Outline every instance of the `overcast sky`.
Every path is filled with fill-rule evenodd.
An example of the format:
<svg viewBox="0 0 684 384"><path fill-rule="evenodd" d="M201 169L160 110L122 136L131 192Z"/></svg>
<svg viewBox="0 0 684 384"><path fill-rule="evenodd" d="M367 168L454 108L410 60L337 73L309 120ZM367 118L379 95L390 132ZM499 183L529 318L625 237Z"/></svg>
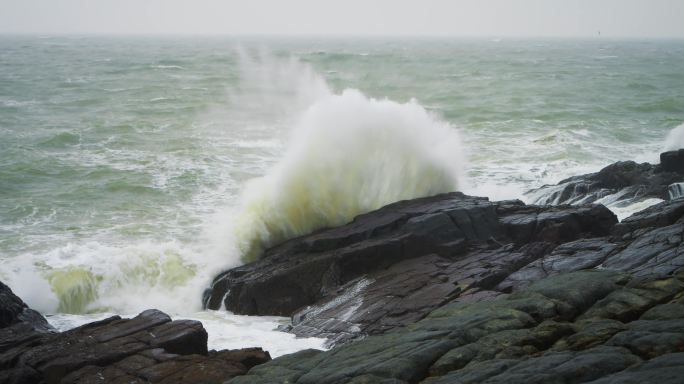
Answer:
<svg viewBox="0 0 684 384"><path fill-rule="evenodd" d="M239 34L374 35L525 36L595 36L600 29L603 36L626 37L684 37L684 0L367 0L62 0L0 0L0 33L79 34L89 33L106 34L116 33L139 34Z"/></svg>

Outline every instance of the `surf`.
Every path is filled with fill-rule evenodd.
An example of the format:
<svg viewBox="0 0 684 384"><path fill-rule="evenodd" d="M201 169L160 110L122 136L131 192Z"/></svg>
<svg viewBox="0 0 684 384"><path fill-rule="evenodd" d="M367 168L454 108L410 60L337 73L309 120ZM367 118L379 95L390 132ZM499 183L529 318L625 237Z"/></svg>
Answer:
<svg viewBox="0 0 684 384"><path fill-rule="evenodd" d="M341 225L350 221L357 215L377 209L392 202L457 190L461 182L464 158L458 130L428 111L415 100L404 103L368 97L357 89L347 89L339 93L330 92L317 100L296 119L288 150L282 158L266 175L248 182L242 194L241 202L235 222L234 233L243 263L256 260L264 249L291 238L309 233L317 229Z"/></svg>

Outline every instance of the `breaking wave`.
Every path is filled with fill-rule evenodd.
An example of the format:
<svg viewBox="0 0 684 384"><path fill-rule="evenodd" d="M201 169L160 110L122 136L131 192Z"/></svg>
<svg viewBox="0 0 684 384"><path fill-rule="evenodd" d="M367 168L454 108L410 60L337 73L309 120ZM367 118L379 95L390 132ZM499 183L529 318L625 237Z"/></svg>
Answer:
<svg viewBox="0 0 684 384"><path fill-rule="evenodd" d="M100 231L84 227L79 237L54 236L58 241L48 247L29 249L19 255L0 260L0 279L6 282L33 307L44 313L78 314L107 312L134 313L151 306L173 314L199 311L202 291L219 271L257 257L264 248L286 239L313 231L318 228L343 224L355 216L395 201L455 190L459 185L462 160L458 131L429 112L415 101L404 103L369 98L356 89L334 93L325 80L306 64L290 58L278 58L263 52L256 55L237 50L239 84L230 89L223 115L211 115L212 121L224 118L255 135L237 135L228 129L221 138L237 153L225 154L230 163L245 161L236 167L241 172L266 175L250 181L242 188L241 199L222 210L203 194L199 196L198 217L189 222L196 226L187 237L177 236L189 230L185 221L169 224L170 232L163 237L122 231L112 224ZM250 166L246 152L266 163L280 152L281 132L291 134L288 147L273 169L243 170ZM118 152L110 151L111 157L104 157L95 165L111 168L121 163L128 166L121 171L146 171ZM39 144L46 148L69 149L82 139L70 133L63 133ZM168 192L171 185L166 181L177 176L161 173L163 180L145 188ZM230 187L243 181L232 177L220 180ZM122 183L119 188L141 188L138 184ZM153 181L159 174L154 166L148 171ZM84 163L84 156L80 153L78 161Z"/></svg>
<svg viewBox="0 0 684 384"><path fill-rule="evenodd" d="M348 89L339 94L329 93L310 106L299 118L293 132L291 144L286 154L267 175L249 182L244 190L242 204L234 226L243 261L253 260L267 247L287 239L308 233L320 228L340 225L349 222L356 216L396 201L452 191L458 189L463 161L460 139L456 129L429 112L414 100L405 103L369 98L357 90Z"/></svg>

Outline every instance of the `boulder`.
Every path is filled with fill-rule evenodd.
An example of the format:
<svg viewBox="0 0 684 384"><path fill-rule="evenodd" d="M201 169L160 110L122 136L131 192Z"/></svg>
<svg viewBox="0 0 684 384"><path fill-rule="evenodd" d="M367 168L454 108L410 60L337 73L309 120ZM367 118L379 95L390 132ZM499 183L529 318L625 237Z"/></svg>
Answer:
<svg viewBox="0 0 684 384"><path fill-rule="evenodd" d="M663 170L667 172L675 172L684 175L684 148L676 151L672 151L666 152L660 154L660 159L661 165Z"/></svg>
<svg viewBox="0 0 684 384"><path fill-rule="evenodd" d="M666 200L671 196L669 190L671 184L684 182L684 150L661 153L661 164L655 165L647 163L638 164L632 161L622 161L611 164L595 173L576 176L563 180L555 185L548 185L526 192L528 199L535 204L582 204L591 203L601 200L613 203L630 204L649 198L656 198Z"/></svg>
<svg viewBox="0 0 684 384"><path fill-rule="evenodd" d="M42 333L54 331L42 315L30 308L17 296L13 293L9 287L0 281L0 330L18 324L22 324L29 327L35 331Z"/></svg>
<svg viewBox="0 0 684 384"><path fill-rule="evenodd" d="M460 193L452 193L399 202L360 216L347 225L318 231L310 235L290 240L266 251L261 260L221 273L205 296L207 308L217 309L223 304L227 310L242 314L293 316L293 325L288 330L300 336L327 336L332 345L368 335L380 334L415 322L431 311L454 299L473 301L494 297L501 293L493 290L498 284L517 270L542 257L559 244L585 237L607 236L616 222L615 216L605 207L597 205L543 207L526 205L519 201L491 202L484 198L467 196Z"/></svg>
<svg viewBox="0 0 684 384"><path fill-rule="evenodd" d="M0 312L2 316L2 326L0 330L0 384L42 383L188 383L221 383L230 378L244 374L253 366L270 360L270 356L259 348L230 351L207 351L207 334L200 322L189 320L173 320L167 315L157 310L148 310L131 319L123 319L116 316L84 325L62 333L55 332L42 316L29 308L5 285L0 283Z"/></svg>

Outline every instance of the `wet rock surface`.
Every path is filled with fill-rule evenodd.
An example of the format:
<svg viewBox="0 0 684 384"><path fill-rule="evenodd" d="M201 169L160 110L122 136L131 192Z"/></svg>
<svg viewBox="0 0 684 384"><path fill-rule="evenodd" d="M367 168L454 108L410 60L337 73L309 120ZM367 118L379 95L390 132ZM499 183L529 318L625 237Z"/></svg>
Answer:
<svg viewBox="0 0 684 384"><path fill-rule="evenodd" d="M684 199L677 199L660 203L650 207L627 218L613 227L609 236L579 240L562 244L555 248L547 255L529 264L507 277L496 289L506 291L518 289L535 281L552 275L594 268L628 272L640 278L660 278L671 275L676 270L684 265L684 246L682 245L684 233Z"/></svg>
<svg viewBox="0 0 684 384"><path fill-rule="evenodd" d="M661 165L664 171L671 172L676 172L680 174L684 174L684 148L674 151L665 152L660 155L660 159Z"/></svg>
<svg viewBox="0 0 684 384"><path fill-rule="evenodd" d="M601 270L576 271L548 277L511 294L501 295L495 299L471 303L453 301L433 311L423 319L407 327L340 346L328 352L306 351L280 358L254 368L245 376L234 378L231 383L538 383L613 383L638 382L680 383L684 372L684 271L680 269L670 277L645 281L629 273Z"/></svg>
<svg viewBox="0 0 684 384"><path fill-rule="evenodd" d="M433 310L453 300L475 301L496 296L504 291L495 289L499 283L518 270L548 254L559 244L581 238L607 236L616 222L615 216L605 207L598 205L545 207L525 205L518 201L491 202L484 198L467 196L460 193L452 193L396 203L357 218L350 224L295 239L268 250L260 260L228 271L218 276L207 296L208 308L217 309L223 303L227 309L237 313L256 315L281 315L293 317L293 326L288 330L300 336L326 336L335 344L368 335L378 334L416 322Z"/></svg>
<svg viewBox="0 0 684 384"><path fill-rule="evenodd" d="M156 310L148 310L131 319L123 319L117 316L98 321L61 333L54 331L40 314L30 309L4 285L0 283L0 300L2 315L2 326L0 330L0 383L49 383L221 383L235 376L244 374L253 366L270 360L270 356L259 348L228 351L207 351L207 334L200 322L188 320L171 320L168 315Z"/></svg>
<svg viewBox="0 0 684 384"><path fill-rule="evenodd" d="M684 233L684 199L671 199L648 208L618 223L601 205L528 206L516 201L492 202L455 193L395 204L380 211L382 216L412 212L407 220L396 222L379 237L371 230L341 246L343 248L387 238L402 238L404 224L419 221L428 229L430 246L420 247L410 240L402 239L397 263L357 271L332 290L329 278L325 292L309 297L314 302L294 311L291 332L301 335L325 335L337 346L329 351L303 351L254 368L245 376L233 379L231 383L604 383L645 382L680 383L684 373ZM336 247L308 249L306 237L290 241L289 248L305 264L308 257L324 260L326 253L349 255L348 251L337 253ZM487 213L477 218L479 230L469 230L465 220L448 223L439 214L452 218L455 210L469 217L473 208ZM231 281L246 284L260 276L248 265ZM279 250L271 250L274 260L261 260L268 265L289 259ZM351 225L368 225L372 212ZM314 236L324 239L329 231L321 231Z"/></svg>
<svg viewBox="0 0 684 384"><path fill-rule="evenodd" d="M597 202L631 204L647 198L656 198L665 200L678 196L670 194L670 186L684 181L684 148L677 151L664 152L660 156L661 163L655 165L647 163L640 164L633 161L620 161L603 168L599 172L576 176L561 181L555 185L547 185L526 193L527 197L535 204L583 204Z"/></svg>

